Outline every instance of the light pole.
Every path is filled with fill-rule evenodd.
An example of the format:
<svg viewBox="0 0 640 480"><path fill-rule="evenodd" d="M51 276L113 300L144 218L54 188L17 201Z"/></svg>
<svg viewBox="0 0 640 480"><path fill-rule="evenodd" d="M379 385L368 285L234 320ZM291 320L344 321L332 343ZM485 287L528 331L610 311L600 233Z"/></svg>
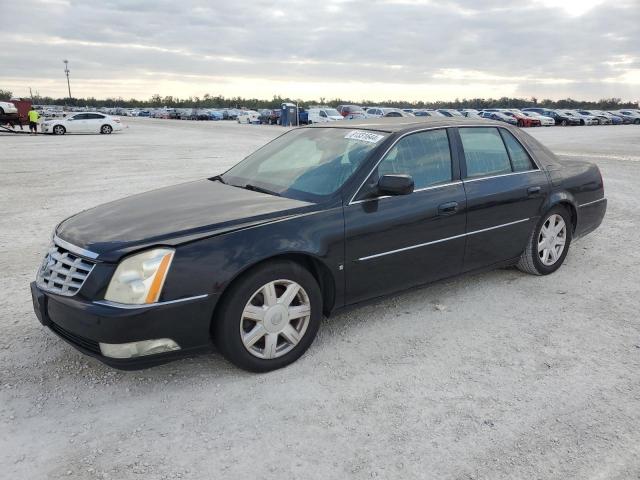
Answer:
<svg viewBox="0 0 640 480"><path fill-rule="evenodd" d="M69 99L73 98L71 96L70 86L69 75L70 72L68 68L68 60L63 60L63 61L65 65L65 72L67 80L68 88Z"/></svg>

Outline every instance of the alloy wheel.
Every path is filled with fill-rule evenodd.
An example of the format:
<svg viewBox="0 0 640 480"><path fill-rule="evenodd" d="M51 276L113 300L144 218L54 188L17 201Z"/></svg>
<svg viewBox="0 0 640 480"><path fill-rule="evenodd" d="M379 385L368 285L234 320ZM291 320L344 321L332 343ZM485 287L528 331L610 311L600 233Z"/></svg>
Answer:
<svg viewBox="0 0 640 480"><path fill-rule="evenodd" d="M311 305L308 294L301 285L290 280L281 279L269 282L258 289L252 296L243 311L240 321L240 335L245 348L254 356L264 359L271 359L281 357L295 348L305 335L311 316Z"/></svg>
<svg viewBox="0 0 640 480"><path fill-rule="evenodd" d="M553 214L546 220L541 229L538 238L538 254L541 262L546 266L551 266L555 264L562 255L565 248L567 236L567 227L563 217L557 214Z"/></svg>

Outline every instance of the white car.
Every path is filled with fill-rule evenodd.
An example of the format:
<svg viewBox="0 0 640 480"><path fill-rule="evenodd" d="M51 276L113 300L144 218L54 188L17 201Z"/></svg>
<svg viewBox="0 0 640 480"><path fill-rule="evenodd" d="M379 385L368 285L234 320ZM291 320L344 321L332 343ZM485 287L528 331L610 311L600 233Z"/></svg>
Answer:
<svg viewBox="0 0 640 480"><path fill-rule="evenodd" d="M94 133L109 134L113 132L122 130L122 125L119 119L101 113L92 112L70 114L63 118L58 118L44 121L42 124L42 133L52 133L58 135L62 135L66 133Z"/></svg>
<svg viewBox="0 0 640 480"><path fill-rule="evenodd" d="M596 116L588 114L583 114L576 110L571 110L571 112L581 120L581 125L599 125L599 122Z"/></svg>
<svg viewBox="0 0 640 480"><path fill-rule="evenodd" d="M17 109L13 103L7 102L0 102L0 115L9 114L17 114Z"/></svg>
<svg viewBox="0 0 640 480"><path fill-rule="evenodd" d="M344 118L336 109L332 108L310 108L308 111L308 118L309 124L316 123L323 123L341 120Z"/></svg>
<svg viewBox="0 0 640 480"><path fill-rule="evenodd" d="M528 117L540 120L541 124L541 126L553 126L555 125L555 121L553 118L539 114L535 112L529 111L521 111L520 113Z"/></svg>
<svg viewBox="0 0 640 480"><path fill-rule="evenodd" d="M237 122L240 124L260 124L260 117L259 113L255 111L246 110L244 111L239 111L237 117Z"/></svg>

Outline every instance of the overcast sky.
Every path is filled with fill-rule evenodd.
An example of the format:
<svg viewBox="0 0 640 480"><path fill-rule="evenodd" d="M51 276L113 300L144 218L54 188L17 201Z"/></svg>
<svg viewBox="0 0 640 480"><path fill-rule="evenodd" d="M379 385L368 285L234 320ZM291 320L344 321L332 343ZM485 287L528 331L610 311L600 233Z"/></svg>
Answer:
<svg viewBox="0 0 640 480"><path fill-rule="evenodd" d="M177 0L0 0L0 88L12 90L16 96L28 96L29 87L43 95L66 96L63 59L69 59L72 96L112 96L148 98L154 93L184 97L204 94L270 98L273 94L303 99L336 98L383 100L388 99L425 100L503 96L593 99L618 96L626 100L640 100L640 0L332 0L267 2L260 0L223 1Z"/></svg>

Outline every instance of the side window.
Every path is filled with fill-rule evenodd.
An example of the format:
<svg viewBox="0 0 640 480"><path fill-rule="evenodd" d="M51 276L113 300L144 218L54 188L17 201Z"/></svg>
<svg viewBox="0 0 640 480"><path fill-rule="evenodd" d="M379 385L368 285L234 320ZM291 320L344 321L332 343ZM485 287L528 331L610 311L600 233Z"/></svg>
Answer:
<svg viewBox="0 0 640 480"><path fill-rule="evenodd" d="M327 115L325 111L320 111L320 117L327 117Z"/></svg>
<svg viewBox="0 0 640 480"><path fill-rule="evenodd" d="M508 131L502 128L500 131L502 135L510 157L514 172L519 172L537 169L526 151L514 136Z"/></svg>
<svg viewBox="0 0 640 480"><path fill-rule="evenodd" d="M378 178L386 174L407 174L412 176L416 189L424 188L429 186L452 181L452 163L447 132L443 129L414 133L399 140L380 163L377 169Z"/></svg>
<svg viewBox="0 0 640 480"><path fill-rule="evenodd" d="M485 127L479 128L460 128L459 131L462 142L465 155L467 171L467 178L479 177L491 175L498 175L512 172L510 161L504 144L497 128Z"/></svg>

